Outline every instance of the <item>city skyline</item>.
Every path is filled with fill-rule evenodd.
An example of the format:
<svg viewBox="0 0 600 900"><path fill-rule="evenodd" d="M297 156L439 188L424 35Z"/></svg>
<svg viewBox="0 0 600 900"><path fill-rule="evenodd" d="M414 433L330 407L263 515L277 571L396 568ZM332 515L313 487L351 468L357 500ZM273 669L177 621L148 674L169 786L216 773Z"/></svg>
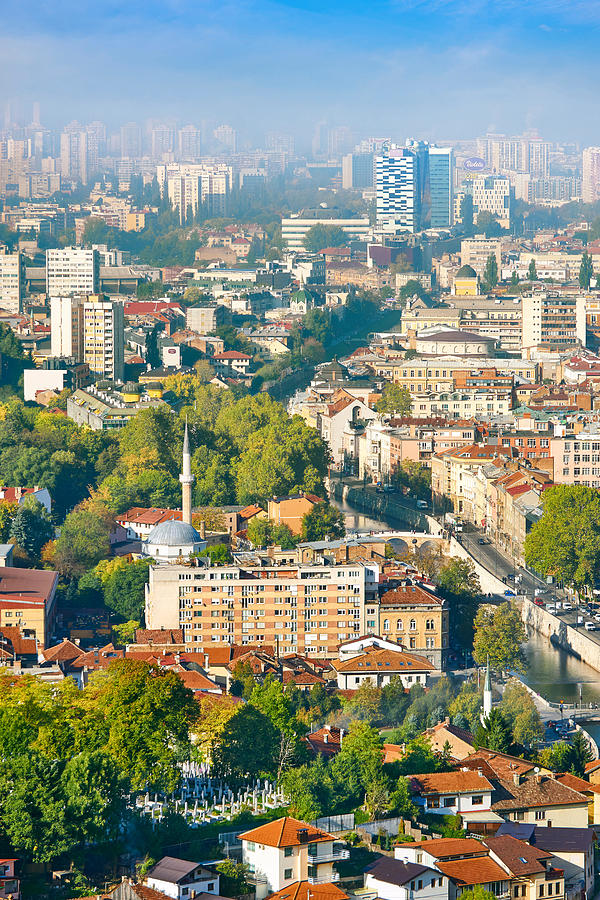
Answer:
<svg viewBox="0 0 600 900"><path fill-rule="evenodd" d="M351 127L361 134L385 130L432 140L475 136L490 129L513 134L534 127L551 139L595 143L593 77L598 67L594 52L600 15L593 3L542 2L533 11L509 0L498 3L379 1L365 9L333 1L322 7L313 2L234 2L213 11L184 1L165 5L130 3L120 9L111 3L63 5L59 15L50 17L37 0L30 0L0 36L2 101L18 100L24 107L39 99L45 124L58 128L70 119L103 119L111 128L132 118L174 118L194 122L209 118L231 123L255 142L264 131L275 128L306 136L320 118ZM587 79L580 79L581 63L585 62Z"/></svg>

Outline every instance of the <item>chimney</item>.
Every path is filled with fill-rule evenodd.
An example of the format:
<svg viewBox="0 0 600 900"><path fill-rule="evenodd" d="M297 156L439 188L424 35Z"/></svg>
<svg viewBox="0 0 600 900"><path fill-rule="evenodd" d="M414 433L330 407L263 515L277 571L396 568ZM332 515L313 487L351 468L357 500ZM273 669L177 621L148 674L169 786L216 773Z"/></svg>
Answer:
<svg viewBox="0 0 600 900"><path fill-rule="evenodd" d="M542 775L539 771L537 774L536 772L535 779L537 784L541 784L542 782Z"/></svg>
<svg viewBox="0 0 600 900"><path fill-rule="evenodd" d="M206 653L204 653L204 666L207 670L209 666L209 655Z"/></svg>
<svg viewBox="0 0 600 900"><path fill-rule="evenodd" d="M450 719L449 717L445 717L444 722L445 725L450 725Z"/></svg>
<svg viewBox="0 0 600 900"><path fill-rule="evenodd" d="M513 773L513 782L515 786L519 786L520 782L520 775L518 772L514 772L516 773Z"/></svg>
<svg viewBox="0 0 600 900"><path fill-rule="evenodd" d="M482 777L483 777L483 772L482 768L478 768L477 771L479 776Z"/></svg>
<svg viewBox="0 0 600 900"><path fill-rule="evenodd" d="M323 740L325 744L328 744L329 740L329 736L326 732L323 737Z"/></svg>

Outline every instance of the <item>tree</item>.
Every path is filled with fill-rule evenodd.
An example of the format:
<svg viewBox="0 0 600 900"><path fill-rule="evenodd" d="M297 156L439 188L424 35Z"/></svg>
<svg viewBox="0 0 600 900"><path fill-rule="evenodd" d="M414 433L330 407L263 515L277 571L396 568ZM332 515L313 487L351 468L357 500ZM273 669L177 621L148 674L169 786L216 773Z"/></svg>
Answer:
<svg viewBox="0 0 600 900"><path fill-rule="evenodd" d="M4 502L0 504L0 543L7 543L10 536L13 521L19 509L17 502Z"/></svg>
<svg viewBox="0 0 600 900"><path fill-rule="evenodd" d="M507 752L513 742L513 738L510 726L498 708L493 708L485 720L477 728L475 732L475 742L477 747L481 747L499 752Z"/></svg>
<svg viewBox="0 0 600 900"><path fill-rule="evenodd" d="M381 778L372 781L368 786L365 793L364 807L367 814L371 820L379 818L389 810L390 806L390 794L385 780Z"/></svg>
<svg viewBox="0 0 600 900"><path fill-rule="evenodd" d="M110 552L110 536L112 518L106 509L88 501L79 505L67 516L55 545L54 558L56 566L62 574L71 575L82 574L93 567L102 559L107 558Z"/></svg>
<svg viewBox="0 0 600 900"><path fill-rule="evenodd" d="M247 537L254 547L265 547L272 544L272 523L266 518L254 516L247 525Z"/></svg>
<svg viewBox="0 0 600 900"><path fill-rule="evenodd" d="M482 885L477 885L473 888L462 891L460 895L462 900L496 900L496 895L490 891L486 890Z"/></svg>
<svg viewBox="0 0 600 900"><path fill-rule="evenodd" d="M276 760L278 744L278 734L270 719L262 711L251 705L240 705L233 716L226 723L221 733L220 739L213 749L212 761L215 774L219 777L236 780L247 778L254 778L262 774L273 774L277 765Z"/></svg>
<svg viewBox="0 0 600 900"><path fill-rule="evenodd" d="M579 272L579 284L583 289L588 290L590 286L591 279L594 275L592 258L588 251L583 252Z"/></svg>
<svg viewBox="0 0 600 900"><path fill-rule="evenodd" d="M463 684L459 693L452 702L449 708L449 714L453 724L457 725L459 717L463 718L466 724L462 726L471 731L476 728L479 722L482 708L482 696L480 691L474 681L466 681Z"/></svg>
<svg viewBox="0 0 600 900"><path fill-rule="evenodd" d="M237 862L232 859L226 859L216 864L215 867L220 876L220 886L223 891L223 895L229 897L236 897L248 893L251 889L249 873L250 873L249 866L241 862Z"/></svg>
<svg viewBox="0 0 600 900"><path fill-rule="evenodd" d="M589 742L581 731L576 731L571 740L572 756L572 761L571 770L578 776L583 777L586 764L595 759Z"/></svg>
<svg viewBox="0 0 600 900"><path fill-rule="evenodd" d="M419 810L413 801L413 796L410 787L408 777L400 776L397 781L396 786L390 797L390 807L396 815L412 820L416 819Z"/></svg>
<svg viewBox="0 0 600 900"><path fill-rule="evenodd" d="M441 595L448 600L450 608L451 641L456 641L464 647L471 647L473 639L473 622L481 594L481 587L473 563L469 560L453 558L442 567L435 576Z"/></svg>
<svg viewBox="0 0 600 900"><path fill-rule="evenodd" d="M129 643L133 643L135 639L135 633L140 626L140 622L136 620L130 620L120 624L116 624L112 626L112 629L117 641L121 646Z"/></svg>
<svg viewBox="0 0 600 900"><path fill-rule="evenodd" d="M534 525L525 540L525 558L527 565L541 575L552 576L560 582L572 586L579 594L594 587L600 576L600 496L596 489L582 485L556 485L543 493L543 515Z"/></svg>
<svg viewBox="0 0 600 900"><path fill-rule="evenodd" d="M377 688L370 679L365 679L354 693L348 704L351 714L356 720L373 724L379 723L381 719L381 709L380 707L382 695L381 689Z"/></svg>
<svg viewBox="0 0 600 900"><path fill-rule="evenodd" d="M334 791L330 769L320 755L314 762L290 769L283 774L281 783L286 796L289 800L289 808L292 815L303 821L312 821L325 813L331 806L331 802Z"/></svg>
<svg viewBox="0 0 600 900"><path fill-rule="evenodd" d="M489 660L490 666L499 673L511 668L522 672L526 667L522 646L526 639L525 628L518 609L508 601L497 607L484 606L480 608L475 619L475 633L473 649L473 656L476 663L482 667Z"/></svg>
<svg viewBox="0 0 600 900"><path fill-rule="evenodd" d="M104 597L106 605L126 619L140 620L144 608L145 592L145 587L148 581L148 573L152 560L144 559L126 563L118 568L108 577L104 586Z"/></svg>
<svg viewBox="0 0 600 900"><path fill-rule="evenodd" d="M511 289L515 289L518 287L519 283L519 278L516 271L514 269L511 275L510 284Z"/></svg>
<svg viewBox="0 0 600 900"><path fill-rule="evenodd" d="M495 253L490 253L486 262L483 278L488 288L492 289L498 284L498 267L496 255Z"/></svg>
<svg viewBox="0 0 600 900"><path fill-rule="evenodd" d="M535 261L532 257L528 269L528 277L529 281L533 281L537 280L537 276L536 265Z"/></svg>
<svg viewBox="0 0 600 900"><path fill-rule="evenodd" d="M412 397L409 390L399 384L389 383L384 386L381 398L376 405L376 410L381 413L395 415L401 417L410 416L412 409Z"/></svg>
<svg viewBox="0 0 600 900"><path fill-rule="evenodd" d="M10 531L10 537L14 542L32 560L36 562L39 558L42 546L52 539L54 532L50 519L44 507L33 497L33 503L29 504L25 503L19 507L13 519Z"/></svg>
<svg viewBox="0 0 600 900"><path fill-rule="evenodd" d="M75 756L66 763L62 778L64 794L67 811L67 821L75 843L108 841L115 838L125 810L125 780L113 759L100 749L90 752L83 752Z"/></svg>
<svg viewBox="0 0 600 900"><path fill-rule="evenodd" d="M523 711L516 717L513 727L513 738L516 743L529 747L544 739L545 733L545 728L540 719L539 713L535 707Z"/></svg>
<svg viewBox="0 0 600 900"><path fill-rule="evenodd" d="M570 771L574 761L572 745L564 741L558 741L550 746L542 749L539 754L540 763L545 767L559 773Z"/></svg>
<svg viewBox="0 0 600 900"><path fill-rule="evenodd" d="M224 543L220 543L208 546L207 547L205 553L210 559L212 565L224 565L232 562L232 556L229 547Z"/></svg>
<svg viewBox="0 0 600 900"><path fill-rule="evenodd" d="M326 248L344 246L348 244L348 236L342 228L336 226L317 223L310 228L306 233L303 241L305 250L309 252L316 253Z"/></svg>
<svg viewBox="0 0 600 900"><path fill-rule="evenodd" d="M303 516L301 527L302 539L306 541L319 541L327 538L336 539L343 538L346 532L344 514L336 508L327 502L321 502L314 505L311 510Z"/></svg>

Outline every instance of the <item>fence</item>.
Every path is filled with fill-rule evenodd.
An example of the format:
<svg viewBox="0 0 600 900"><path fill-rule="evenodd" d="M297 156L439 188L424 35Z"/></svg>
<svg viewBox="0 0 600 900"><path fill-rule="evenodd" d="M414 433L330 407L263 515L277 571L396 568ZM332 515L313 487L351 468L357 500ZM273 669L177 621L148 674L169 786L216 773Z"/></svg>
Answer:
<svg viewBox="0 0 600 900"><path fill-rule="evenodd" d="M310 824L315 827L330 833L350 831L354 829L355 825L355 817L354 813L340 815L320 817Z"/></svg>

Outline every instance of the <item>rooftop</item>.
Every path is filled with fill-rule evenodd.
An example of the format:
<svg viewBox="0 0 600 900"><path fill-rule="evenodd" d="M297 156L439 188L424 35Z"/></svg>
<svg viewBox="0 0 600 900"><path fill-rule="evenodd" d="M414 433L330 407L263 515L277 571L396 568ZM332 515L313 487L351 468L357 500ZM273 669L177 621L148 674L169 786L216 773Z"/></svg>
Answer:
<svg viewBox="0 0 600 900"><path fill-rule="evenodd" d="M277 820L258 827L240 835L240 839L244 841L251 841L275 847L299 846L303 844L334 840L333 836L302 821L289 817L284 817Z"/></svg>

